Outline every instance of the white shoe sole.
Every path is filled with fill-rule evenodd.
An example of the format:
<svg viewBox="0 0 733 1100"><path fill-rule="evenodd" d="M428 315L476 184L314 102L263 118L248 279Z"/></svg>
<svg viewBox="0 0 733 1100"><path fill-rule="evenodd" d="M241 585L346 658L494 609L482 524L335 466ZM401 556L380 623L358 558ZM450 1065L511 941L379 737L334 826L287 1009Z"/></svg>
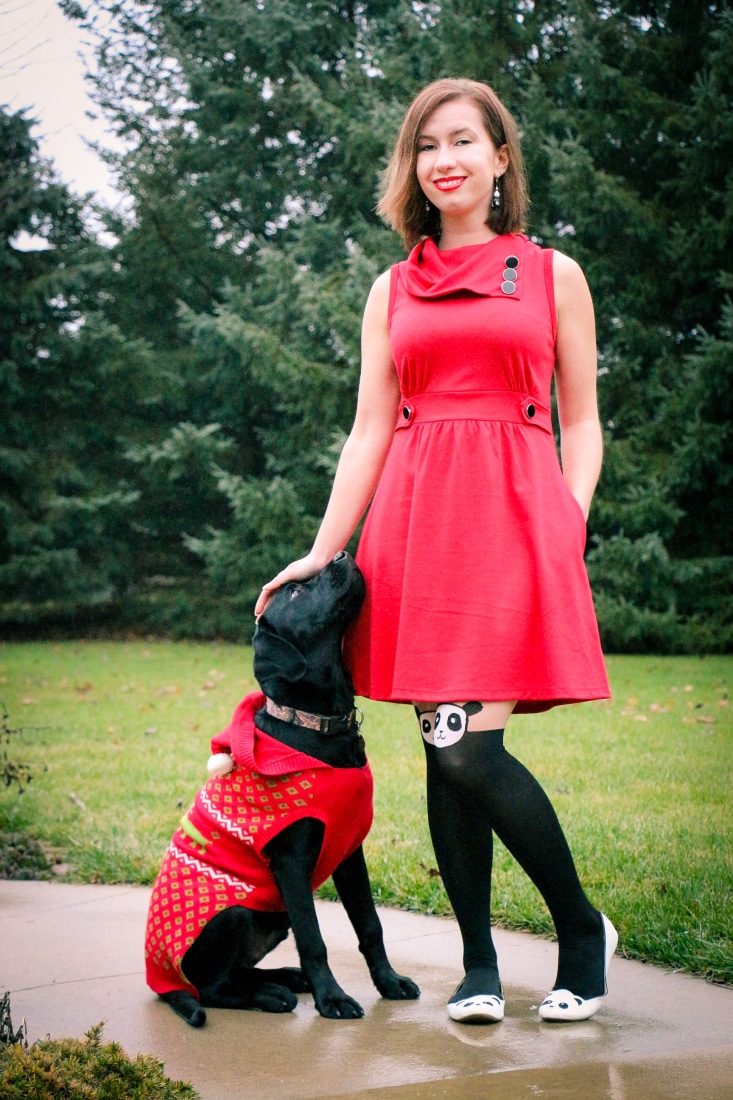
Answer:
<svg viewBox="0 0 733 1100"><path fill-rule="evenodd" d="M615 952L618 941L618 934L609 920L602 914L605 944L604 965L604 985L606 993L599 997L584 999L566 989L557 989L550 992L539 1007L539 1015L542 1020L553 1022L571 1022L587 1020L597 1012L607 992L607 975L610 962Z"/></svg>

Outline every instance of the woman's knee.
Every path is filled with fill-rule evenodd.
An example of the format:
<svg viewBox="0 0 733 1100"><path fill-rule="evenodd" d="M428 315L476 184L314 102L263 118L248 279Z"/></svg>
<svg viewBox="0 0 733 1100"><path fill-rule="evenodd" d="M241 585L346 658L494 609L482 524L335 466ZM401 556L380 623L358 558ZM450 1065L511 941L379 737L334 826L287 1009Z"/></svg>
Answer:
<svg viewBox="0 0 733 1100"><path fill-rule="evenodd" d="M437 703L414 703L422 737L426 743L441 749L450 747L461 741L467 733L504 730L517 701L480 702L476 700L462 703L445 702Z"/></svg>

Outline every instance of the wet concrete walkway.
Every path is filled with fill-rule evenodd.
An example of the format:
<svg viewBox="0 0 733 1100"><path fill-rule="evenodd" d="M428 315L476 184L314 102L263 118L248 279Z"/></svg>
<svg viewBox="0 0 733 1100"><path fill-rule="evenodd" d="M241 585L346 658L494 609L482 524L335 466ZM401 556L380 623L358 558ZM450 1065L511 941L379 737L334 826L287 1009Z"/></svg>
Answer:
<svg viewBox="0 0 733 1100"><path fill-rule="evenodd" d="M318 902L319 917L336 978L366 1009L363 1021L327 1021L316 1014L311 997L303 996L295 1012L284 1016L209 1010L205 1028L192 1030L149 992L144 980L143 937L149 889L129 886L82 886L35 882L0 882L0 993L10 989L14 1025L26 1017L29 1038L80 1036L92 1025L105 1020L104 1038L118 1041L130 1056L143 1051L163 1060L168 1076L192 1082L204 1100L303 1100L325 1096L337 1100L473 1100L731 1100L733 1096L733 990L616 957L610 969L610 995L595 1019L579 1024L545 1024L535 1010L554 978L556 946L535 937L498 930L496 937L508 1010L502 1024L478 1027L454 1024L447 1017L444 1006L460 975L461 941L454 921L381 909L391 963L422 986L419 1002L384 1002L373 988L341 905ZM292 938L267 959L268 966L298 964Z"/></svg>

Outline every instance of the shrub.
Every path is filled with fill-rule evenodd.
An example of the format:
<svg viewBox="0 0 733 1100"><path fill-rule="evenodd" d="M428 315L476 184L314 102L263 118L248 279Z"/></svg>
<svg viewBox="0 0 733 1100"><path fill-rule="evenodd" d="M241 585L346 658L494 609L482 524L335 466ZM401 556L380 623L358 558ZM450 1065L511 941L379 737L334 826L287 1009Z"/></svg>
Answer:
<svg viewBox="0 0 733 1100"><path fill-rule="evenodd" d="M33 880L48 879L52 877L49 861L38 841L22 832L11 832L3 830L0 836L0 880Z"/></svg>
<svg viewBox="0 0 733 1100"><path fill-rule="evenodd" d="M90 1028L84 1039L40 1040L27 1048L20 1032L13 1042L0 1043L0 1096L5 1100L198 1100L198 1093L191 1085L181 1081L172 1081L164 1075L162 1063L151 1056L139 1055L130 1060L118 1043L102 1043L102 1024Z"/></svg>

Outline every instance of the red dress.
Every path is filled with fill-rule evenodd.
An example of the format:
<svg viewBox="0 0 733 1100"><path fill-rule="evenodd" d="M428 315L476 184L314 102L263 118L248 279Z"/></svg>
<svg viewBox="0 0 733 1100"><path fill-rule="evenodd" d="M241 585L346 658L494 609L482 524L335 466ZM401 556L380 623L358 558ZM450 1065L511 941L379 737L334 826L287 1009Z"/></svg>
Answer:
<svg viewBox="0 0 733 1100"><path fill-rule="evenodd" d="M440 251L431 239L418 243L407 260L393 267L389 309L390 340L402 395L393 443L361 535L357 561L366 579L367 597L345 647L357 694L374 699L401 701L518 700L517 712L539 711L560 704L610 696L583 553L587 531L582 511L563 481L551 425L550 391L555 362L556 321L551 250L543 250L521 235L504 235L484 244Z"/></svg>

